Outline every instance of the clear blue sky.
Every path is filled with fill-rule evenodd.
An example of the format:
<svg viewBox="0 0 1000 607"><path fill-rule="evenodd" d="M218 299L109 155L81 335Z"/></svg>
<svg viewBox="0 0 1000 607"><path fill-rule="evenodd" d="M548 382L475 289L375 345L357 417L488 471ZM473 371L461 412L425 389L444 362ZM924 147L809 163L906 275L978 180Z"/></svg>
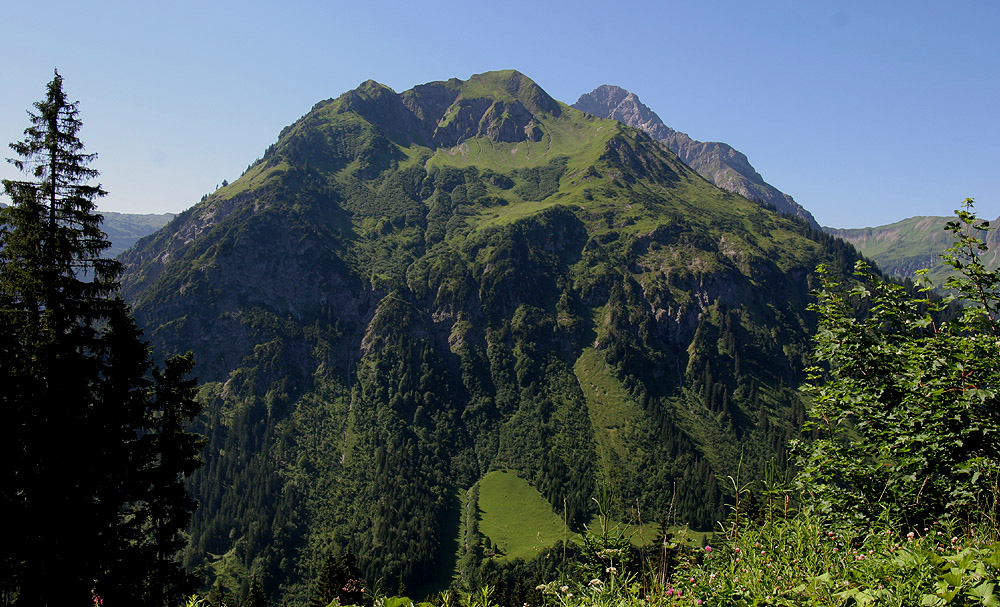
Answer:
<svg viewBox="0 0 1000 607"><path fill-rule="evenodd" d="M95 164L110 195L100 203L103 210L129 212L177 212L194 204L224 179L233 181L289 125L320 100L335 97L370 78L402 91L421 83L511 67L522 71L558 99L570 103L600 84L616 84L634 92L670 126L703 141L725 141L744 153L765 179L806 206L823 225L846 227L883 224L914 215L947 215L967 196L975 197L980 216L1000 216L1000 110L1000 4L994 0L898 1L740 0L599 2L551 0L490 2L425 0L421 2L193 1L1 1L0 142L20 140L31 103L40 99L57 66L71 98L80 101L84 142L100 157ZM15 177L14 168L3 163L0 176Z"/></svg>

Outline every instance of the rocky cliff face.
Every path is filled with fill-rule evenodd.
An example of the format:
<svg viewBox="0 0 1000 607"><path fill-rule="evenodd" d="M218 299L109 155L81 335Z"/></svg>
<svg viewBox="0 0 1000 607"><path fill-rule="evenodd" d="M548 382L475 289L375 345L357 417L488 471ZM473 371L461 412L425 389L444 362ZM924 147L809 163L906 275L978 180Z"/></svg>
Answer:
<svg viewBox="0 0 1000 607"><path fill-rule="evenodd" d="M812 215L789 195L783 193L764 181L760 174L751 166L746 156L725 143L696 141L685 134L669 127L633 93L616 86L602 85L590 93L582 95L573 107L600 117L613 119L646 132L655 139L664 143L688 165L718 187L749 199L771 205L781 212L802 218L815 228L819 227Z"/></svg>

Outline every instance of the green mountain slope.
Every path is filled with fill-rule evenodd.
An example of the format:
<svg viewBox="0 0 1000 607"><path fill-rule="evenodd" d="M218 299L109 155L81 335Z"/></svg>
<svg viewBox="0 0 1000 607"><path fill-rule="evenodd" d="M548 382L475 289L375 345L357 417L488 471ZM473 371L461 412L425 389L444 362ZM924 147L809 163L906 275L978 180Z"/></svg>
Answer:
<svg viewBox="0 0 1000 607"><path fill-rule="evenodd" d="M850 243L865 256L876 262L879 268L887 274L903 278L912 278L917 270L928 269L928 276L934 284L941 285L952 272L941 262L940 253L953 244L953 236L943 228L953 217L917 216L882 226L852 229L824 228L826 232ZM996 231L989 231L986 236L990 254L983 261L991 267L1000 267L999 251L1000 239Z"/></svg>
<svg viewBox="0 0 1000 607"><path fill-rule="evenodd" d="M458 499L493 471L506 470L534 489L509 495L542 496L556 517L577 530L593 516L591 496L599 482L615 485L622 517L636 504L653 521L673 503L682 519L705 529L726 512L715 475L733 472L742 452L750 469L781 454L804 416L797 394L813 319L806 311L813 268L822 260L849 267L854 249L804 224L716 188L643 132L583 113L555 100L519 72L503 71L418 86L400 94L372 81L315 107L289 127L241 179L214 193L126 254L125 292L158 352L194 350L208 412L206 464L192 484L201 505L192 524L188 563L204 563L228 585L257 571L271 593L302 603L325 551L351 546L370 581L418 595L459 572L468 579L487 559L471 498ZM492 528L493 541L514 541L515 534ZM485 526L510 518L486 513Z"/></svg>

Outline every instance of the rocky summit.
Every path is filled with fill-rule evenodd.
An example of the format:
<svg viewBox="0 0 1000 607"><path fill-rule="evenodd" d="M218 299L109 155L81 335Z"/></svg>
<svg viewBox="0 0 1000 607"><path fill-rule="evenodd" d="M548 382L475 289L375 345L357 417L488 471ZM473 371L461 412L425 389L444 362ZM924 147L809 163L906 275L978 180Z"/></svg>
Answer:
<svg viewBox="0 0 1000 607"><path fill-rule="evenodd" d="M698 173L720 188L752 200L772 206L780 212L800 217L814 227L819 227L811 213L789 196L767 183L748 161L747 157L727 144L718 142L700 142L665 125L656 113L643 104L635 94L616 86L602 85L591 92L581 96L573 107L597 116L616 120L644 131L657 140L662 142Z"/></svg>

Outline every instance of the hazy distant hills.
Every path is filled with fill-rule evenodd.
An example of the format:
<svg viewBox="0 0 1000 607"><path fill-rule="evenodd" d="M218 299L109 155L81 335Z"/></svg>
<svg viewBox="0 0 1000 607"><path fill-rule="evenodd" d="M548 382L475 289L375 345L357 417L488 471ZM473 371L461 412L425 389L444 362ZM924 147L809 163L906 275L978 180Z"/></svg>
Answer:
<svg viewBox="0 0 1000 607"><path fill-rule="evenodd" d="M101 214L104 218L101 228L107 235L112 246L103 253L109 257L115 257L134 245L141 238L155 232L167 224L176 215L171 213L155 214L133 214L102 211ZM5 202L0 202L0 207L8 206Z"/></svg>
<svg viewBox="0 0 1000 607"><path fill-rule="evenodd" d="M112 247L106 251L106 255L114 257L130 248L141 238L153 233L167 224L176 215L171 213L157 214L134 214L111 212L101 212L104 218L102 228L112 243Z"/></svg>
<svg viewBox="0 0 1000 607"><path fill-rule="evenodd" d="M905 278L912 278L917 270L929 269L928 275L935 284L941 285L949 274L950 268L942 264L940 256L954 241L952 234L944 230L945 223L956 218L943 216L919 216L906 219L887 225L854 229L823 228L829 233L851 243L865 256L875 261L881 270L888 274ZM990 267L1000 267L1000 236L995 229L987 233L985 240L990 249L983 261Z"/></svg>
<svg viewBox="0 0 1000 607"><path fill-rule="evenodd" d="M662 142L697 172L720 188L772 206L782 212L803 218L814 227L819 227L812 215L791 197L764 181L760 174L752 167L746 156L725 143L696 141L684 133L675 130L664 124L657 114L644 105L635 94L616 86L603 85L582 96L572 106L596 116L613 119L643 130L655 139Z"/></svg>
<svg viewBox="0 0 1000 607"><path fill-rule="evenodd" d="M125 254L124 292L157 352L195 351L205 403L206 463L190 484L199 501L185 558L233 586L258 571L271 594L304 604L325 551L351 546L367 576L391 593L402 585L416 594L506 566L484 548L518 554L497 529L536 533L516 514L484 521L478 500L495 500L498 480L521 496L506 512L549 510L562 538L595 515L591 496L602 481L615 485L622 519L633 505L654 521L672 505L681 520L706 529L726 513L717 477L783 458L786 439L797 435L805 412L797 391L808 356L813 317L807 309L817 263L848 269L857 255L851 247L806 223L714 186L644 131L592 115L555 100L523 74L508 70L420 85L400 94L374 81L318 104L283 132L239 180L213 193ZM546 545L529 544L523 549L544 559Z"/></svg>

